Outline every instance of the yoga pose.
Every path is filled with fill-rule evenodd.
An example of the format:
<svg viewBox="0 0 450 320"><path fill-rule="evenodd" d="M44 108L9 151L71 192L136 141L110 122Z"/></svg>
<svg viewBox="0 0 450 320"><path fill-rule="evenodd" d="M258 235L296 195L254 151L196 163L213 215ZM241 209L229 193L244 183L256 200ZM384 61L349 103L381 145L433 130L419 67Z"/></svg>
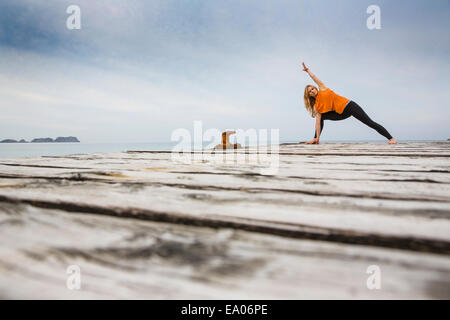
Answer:
<svg viewBox="0 0 450 320"><path fill-rule="evenodd" d="M322 81L319 79L302 63L303 67L303 71L307 72L314 82L318 85L319 89L312 85L307 85L304 92L304 101L306 109L311 115L311 116L316 118L315 133L314 139L310 140L305 144L319 144L319 138L324 125L324 120L334 120L332 121L342 120L352 116L375 130L389 140L389 144L397 144L395 140L384 127L370 119L370 118L358 104L353 101L338 95L324 85Z"/></svg>

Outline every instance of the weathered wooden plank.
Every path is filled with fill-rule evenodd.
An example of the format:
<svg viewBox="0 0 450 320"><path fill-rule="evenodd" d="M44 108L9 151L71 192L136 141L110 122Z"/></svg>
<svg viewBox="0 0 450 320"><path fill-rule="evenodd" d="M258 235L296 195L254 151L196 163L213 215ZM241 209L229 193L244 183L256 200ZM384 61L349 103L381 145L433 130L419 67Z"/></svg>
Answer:
<svg viewBox="0 0 450 320"><path fill-rule="evenodd" d="M199 215L206 213L218 216L230 216L271 221L280 221L347 230L405 236L415 236L449 240L449 214L450 186L443 181L427 177L427 172L422 179L413 176L405 177L395 171L388 179L380 177L378 172L349 174L345 171L321 169L320 164L306 165L300 160L289 160L290 164L285 165L282 158L279 174L273 177L263 176L250 166L223 167L206 163L183 165L172 163L167 156L157 163L152 160L147 165L145 157L136 162L131 159L122 160L123 154L115 154L96 160L79 160L92 169L66 171L58 168L11 167L20 177L37 171L37 176L48 180L30 190L25 182L24 188L2 189L4 195L24 195L29 200L44 199L49 202L55 197L60 201L75 203L80 200L87 205L101 206L106 203L125 208L132 202L134 209L150 209L154 211ZM94 191L79 199L79 195L84 194L82 189ZM53 183L57 187L51 195L47 192ZM65 180L80 182L73 184L60 182ZM97 183L86 188L88 181ZM113 182L121 185L112 187ZM433 183L428 181L437 181L442 183ZM95 194L102 194L101 199ZM99 184L103 180L105 185Z"/></svg>
<svg viewBox="0 0 450 320"><path fill-rule="evenodd" d="M123 299L277 299L281 298L292 299L336 298L343 299L385 299L400 298L409 299L450 298L450 264L446 256L361 246L341 245L320 241L297 240L230 229L214 229L109 217L96 214L68 213L60 210L42 209L19 204L5 204L0 209L0 235L3 244L0 248L0 298L27 298L88 299L92 298ZM67 290L66 283L68 275L66 271L69 265L79 265L81 273L81 290ZM369 265L377 265L381 271L381 290L369 290L366 285L368 275L366 271Z"/></svg>
<svg viewBox="0 0 450 320"><path fill-rule="evenodd" d="M191 154L198 157L188 164L171 160L172 153L154 151L45 157L33 159L4 159L0 161L0 206L15 215L24 212L29 220L50 215L57 226L58 216L72 216L86 213L100 215L94 219L114 219L144 224L171 227L195 236L198 232L214 233L224 228L243 235L248 250L259 252L261 257L269 255L264 249L253 244L253 236L279 244L272 249L278 253L286 243L295 247L311 246L318 263L331 263L330 278L343 273L339 265L346 266L348 251L332 262L318 254L324 245L337 250L344 247L349 250L379 252L383 261L391 259L393 264L401 265L402 255L420 257L441 281L439 285L419 272L407 280L416 279L420 284L419 294L409 295L397 288L381 297L423 297L448 296L448 269L450 246L450 143L410 143L393 146L382 144L357 144L285 145L280 147L279 171L270 175L260 174L261 164L239 162L229 157L223 161L216 161L231 153L222 151L209 158L198 152ZM88 270L106 268L111 280L125 279L130 297L148 293L150 284L136 284L137 275L132 271L140 261L124 262L124 270L118 272L111 266L112 256L133 254L134 248L113 249L110 256L98 248L97 239L92 235L94 228L67 230L68 234L85 234L91 248L80 249L71 239L63 251L89 263ZM280 263L276 268L283 274L312 277L305 287L312 292L297 297L371 297L353 287L351 281L343 285L342 290L333 287L320 290L321 276L303 268L298 274L290 266L283 269ZM230 293L218 285L220 281L208 273L209 285L190 279L198 276L190 274L187 280L179 275L180 282L171 283L176 290L186 293L189 288L198 288L201 297L215 297ZM254 280L256 271L252 271L242 279L259 283L252 290L261 291L265 286L277 288L269 294L254 297L277 298L292 297L290 283L296 279L287 277L280 287L265 278ZM41 252L43 272L36 278L36 288L44 285L42 279L50 279L52 259L65 255L48 248ZM38 233L25 232L23 242L43 241L38 235L42 226L35 225ZM160 274L153 269L146 271L154 281L167 283L168 274ZM106 293L102 285L84 296L119 297ZM280 255L276 257L297 264L312 266L310 261ZM12 221L0 225L0 239L7 239ZM24 263L34 257L12 250L8 253ZM12 264L0 253L3 266L21 269L21 263ZM237 285L237 292L242 292L242 297L250 297L250 288ZM164 291L163 286L157 286L158 293L150 297L161 297L163 291L172 296L174 290ZM400 266L393 269L397 281L407 281L401 275ZM11 274L17 280L33 272L24 268L23 273ZM24 288L17 291L3 290L11 296L23 294ZM236 151L245 157L251 156L252 149ZM126 231L129 226L124 224L116 229ZM18 229L24 226L18 217L16 221ZM88 224L88 215L78 219ZM50 284L52 294L60 291ZM106 254L108 258L105 268L103 259ZM98 274L91 280L97 284ZM343 290L349 290L355 294L345 294ZM116 283L109 288L119 288Z"/></svg>
<svg viewBox="0 0 450 320"><path fill-rule="evenodd" d="M265 191L257 192L246 192L241 189L213 189L203 186L192 186L184 184L173 185L153 183L149 184L106 183L94 182L88 183L84 180L67 181L63 180L37 181L12 179L0 190L0 194L24 200L42 200L58 203L62 202L98 206L114 206L124 209L131 207L135 209L150 209L154 211L196 215L212 214L216 216L229 216L315 225L370 232L381 232L387 234L427 236L431 238L448 239L448 203L435 203L419 204L415 201L384 201L382 208L377 200L369 199L357 199L341 197L327 197L297 193L289 193ZM50 194L49 189L53 190Z"/></svg>

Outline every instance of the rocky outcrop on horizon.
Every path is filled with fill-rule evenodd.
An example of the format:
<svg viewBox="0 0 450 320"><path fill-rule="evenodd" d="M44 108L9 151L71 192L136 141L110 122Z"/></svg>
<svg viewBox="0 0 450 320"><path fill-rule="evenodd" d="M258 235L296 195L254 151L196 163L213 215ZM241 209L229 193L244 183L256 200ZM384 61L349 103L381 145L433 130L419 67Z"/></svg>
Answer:
<svg viewBox="0 0 450 320"><path fill-rule="evenodd" d="M77 137L71 136L67 137L57 137L55 140L51 138L36 138L31 141L31 143L65 143L69 142L71 143L80 142ZM29 142L23 139L19 141L12 139L4 139L6 140L1 140L0 143L27 143Z"/></svg>
<svg viewBox="0 0 450 320"><path fill-rule="evenodd" d="M36 138L32 140L31 143L48 143L53 142L55 141L51 138Z"/></svg>
<svg viewBox="0 0 450 320"><path fill-rule="evenodd" d="M56 142L81 142L78 139L78 138L71 136L67 137L58 137L53 141Z"/></svg>

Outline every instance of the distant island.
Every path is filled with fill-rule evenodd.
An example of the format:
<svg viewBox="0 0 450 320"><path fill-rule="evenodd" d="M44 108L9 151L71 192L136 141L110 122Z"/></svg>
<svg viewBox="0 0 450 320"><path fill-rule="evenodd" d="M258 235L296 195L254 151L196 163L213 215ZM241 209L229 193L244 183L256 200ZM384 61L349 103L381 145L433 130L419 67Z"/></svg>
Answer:
<svg viewBox="0 0 450 320"><path fill-rule="evenodd" d="M30 143L65 143L69 142L72 143L76 143L80 142L77 137L70 136L68 137L57 137L56 139L48 138L37 138L33 139ZM23 139L19 140L19 141L12 139L6 139L1 141L0 142L1 143L29 143L29 142Z"/></svg>

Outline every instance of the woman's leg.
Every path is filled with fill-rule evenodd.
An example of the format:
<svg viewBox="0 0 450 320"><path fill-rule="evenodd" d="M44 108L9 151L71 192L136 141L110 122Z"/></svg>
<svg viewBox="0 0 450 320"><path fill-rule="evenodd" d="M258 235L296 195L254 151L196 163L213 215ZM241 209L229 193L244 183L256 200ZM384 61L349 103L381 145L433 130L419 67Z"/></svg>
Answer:
<svg viewBox="0 0 450 320"><path fill-rule="evenodd" d="M357 119L365 124L370 127L374 129L389 140L393 139L392 138L392 137L389 133L384 127L370 119L370 118L358 104L353 101L350 101L346 107L343 113L344 114L349 114L353 116Z"/></svg>
<svg viewBox="0 0 450 320"><path fill-rule="evenodd" d="M324 124L324 120L329 120L336 121L345 119L349 117L351 115L349 114L340 114L334 111L329 111L331 112L324 113L322 114L321 121L321 132L322 132ZM315 132L314 138L318 137L317 136L317 134Z"/></svg>

